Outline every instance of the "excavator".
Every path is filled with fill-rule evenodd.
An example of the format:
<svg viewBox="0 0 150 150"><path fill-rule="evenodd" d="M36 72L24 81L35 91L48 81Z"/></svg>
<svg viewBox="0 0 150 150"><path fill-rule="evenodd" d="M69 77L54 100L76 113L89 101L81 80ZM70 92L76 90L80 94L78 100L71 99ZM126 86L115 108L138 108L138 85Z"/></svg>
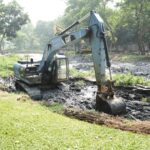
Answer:
<svg viewBox="0 0 150 150"><path fill-rule="evenodd" d="M49 87L57 84L60 82L68 80L68 74L69 70L68 59L65 55L58 54L60 50L61 50L65 47L70 45L74 43L77 43L83 39L88 39L91 47L91 51L94 65L95 75L97 87L96 103L95 106L96 110L111 114L116 115L126 112L126 105L124 101L120 98L115 96L114 89L113 91L112 85L111 68L110 70L111 64L109 58L106 39L105 36L104 23L102 19L99 14L94 11L92 11L85 16L72 24L64 30L59 33L52 38L50 40L47 45L42 57L41 61L34 61L31 57L31 60L27 61L19 61L14 64L14 68L15 82L16 88L21 88L27 92L31 98L36 99L42 99L42 95L41 90L44 87ZM88 18L88 27L84 28L80 28L80 29L76 31L71 31L74 27L82 23L82 22ZM109 70L110 80L106 80L105 70L107 65ZM61 74L62 70L65 70L63 75Z"/></svg>

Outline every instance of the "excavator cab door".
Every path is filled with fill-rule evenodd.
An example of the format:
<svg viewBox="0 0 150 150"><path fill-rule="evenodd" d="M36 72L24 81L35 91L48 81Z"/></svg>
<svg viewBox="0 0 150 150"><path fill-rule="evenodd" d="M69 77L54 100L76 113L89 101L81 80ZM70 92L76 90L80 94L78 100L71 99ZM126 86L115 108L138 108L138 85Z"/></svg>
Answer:
<svg viewBox="0 0 150 150"><path fill-rule="evenodd" d="M57 71L57 82L65 81L68 80L69 76L69 67L68 58L67 57L63 55L60 55L56 57Z"/></svg>

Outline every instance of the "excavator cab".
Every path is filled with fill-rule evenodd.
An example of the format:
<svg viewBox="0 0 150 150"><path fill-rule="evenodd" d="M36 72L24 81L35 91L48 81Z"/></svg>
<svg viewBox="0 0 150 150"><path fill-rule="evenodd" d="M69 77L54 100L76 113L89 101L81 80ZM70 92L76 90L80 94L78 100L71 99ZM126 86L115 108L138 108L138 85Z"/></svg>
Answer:
<svg viewBox="0 0 150 150"><path fill-rule="evenodd" d="M69 63L68 58L64 55L57 55L59 54L55 55L54 60L52 64L52 65L49 66L48 71L50 71L51 75L51 79L50 80L54 83L56 83L68 80L69 76Z"/></svg>
<svg viewBox="0 0 150 150"><path fill-rule="evenodd" d="M50 84L55 84L59 82L67 80L69 77L69 65L68 58L64 55L58 55L58 54L54 56L54 60L52 62L49 66L47 72L42 74L38 73L38 71L37 70L40 62L34 62L32 58L30 61L19 61L15 64L14 65L14 71L16 79L21 81L29 85L33 85L44 84L46 85L52 83Z"/></svg>

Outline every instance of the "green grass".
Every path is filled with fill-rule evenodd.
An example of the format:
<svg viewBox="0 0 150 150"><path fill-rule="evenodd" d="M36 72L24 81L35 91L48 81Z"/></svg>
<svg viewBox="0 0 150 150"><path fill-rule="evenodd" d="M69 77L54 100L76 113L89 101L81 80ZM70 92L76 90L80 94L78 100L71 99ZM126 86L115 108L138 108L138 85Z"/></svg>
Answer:
<svg viewBox="0 0 150 150"><path fill-rule="evenodd" d="M93 69L86 71L81 70L81 71L74 68L71 68L69 71L70 75L73 77L79 77L83 78L81 77L85 78L88 77L86 78L91 77L95 77L95 73Z"/></svg>
<svg viewBox="0 0 150 150"><path fill-rule="evenodd" d="M42 106L41 104L27 100L21 100L17 101L18 95L5 93L4 92L0 92L1 97L0 102L0 149L5 150L102 150L148 150L150 146L150 135L141 135L109 128L104 126L100 126L83 122L73 119L68 118L64 116L51 112L48 107Z"/></svg>
<svg viewBox="0 0 150 150"><path fill-rule="evenodd" d="M10 55L6 56L0 56L0 76L3 77L7 77L11 75L13 75L13 66L15 62L17 62L18 59L19 61L19 56L15 55Z"/></svg>
<svg viewBox="0 0 150 150"><path fill-rule="evenodd" d="M47 107L50 111L55 112L61 114L63 114L64 110L64 108L63 104L57 103L52 103L51 105L51 103L47 101L45 101L41 102L42 105Z"/></svg>
<svg viewBox="0 0 150 150"><path fill-rule="evenodd" d="M113 60L126 62L130 62L145 61L150 61L150 55L144 55L130 54L124 54L120 53L120 54L119 54L114 53L110 54L111 59Z"/></svg>
<svg viewBox="0 0 150 150"><path fill-rule="evenodd" d="M87 84L82 80L78 80L80 81L76 81L75 84L75 85L81 87L83 87Z"/></svg>
<svg viewBox="0 0 150 150"><path fill-rule="evenodd" d="M132 55L128 54L130 55L125 55L122 57L122 61L145 61L148 60L146 61L150 60L150 56L136 55Z"/></svg>
<svg viewBox="0 0 150 150"><path fill-rule="evenodd" d="M143 97L142 100L144 102L149 102L150 104L150 97Z"/></svg>
<svg viewBox="0 0 150 150"><path fill-rule="evenodd" d="M126 85L124 86L132 85L136 85L140 84L141 85L145 85L150 86L150 80L146 80L144 77L136 76L133 75L129 73L127 74L115 74L113 77L114 81L115 79L115 84L118 85Z"/></svg>

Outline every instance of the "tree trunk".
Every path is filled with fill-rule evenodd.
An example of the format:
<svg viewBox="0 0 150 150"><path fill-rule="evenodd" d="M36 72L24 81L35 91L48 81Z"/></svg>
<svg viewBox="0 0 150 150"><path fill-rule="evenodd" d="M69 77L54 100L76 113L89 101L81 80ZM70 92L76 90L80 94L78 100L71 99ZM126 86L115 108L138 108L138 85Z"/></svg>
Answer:
<svg viewBox="0 0 150 150"><path fill-rule="evenodd" d="M138 40L138 45L139 51L141 55L145 55L145 47L142 41L140 40Z"/></svg>
<svg viewBox="0 0 150 150"><path fill-rule="evenodd" d="M136 10L136 14L137 28L137 42L140 54L143 55L145 55L145 51L144 40L144 34L143 19L142 21L143 17L143 3L142 2L138 5L140 5L139 8L137 6Z"/></svg>
<svg viewBox="0 0 150 150"><path fill-rule="evenodd" d="M3 34L0 41L0 53L4 52L3 51L3 50L2 46L5 35L6 34Z"/></svg>
<svg viewBox="0 0 150 150"><path fill-rule="evenodd" d="M143 42L144 37L143 33L140 28L139 30L137 39L139 51L141 55L145 55L145 51L144 40Z"/></svg>

